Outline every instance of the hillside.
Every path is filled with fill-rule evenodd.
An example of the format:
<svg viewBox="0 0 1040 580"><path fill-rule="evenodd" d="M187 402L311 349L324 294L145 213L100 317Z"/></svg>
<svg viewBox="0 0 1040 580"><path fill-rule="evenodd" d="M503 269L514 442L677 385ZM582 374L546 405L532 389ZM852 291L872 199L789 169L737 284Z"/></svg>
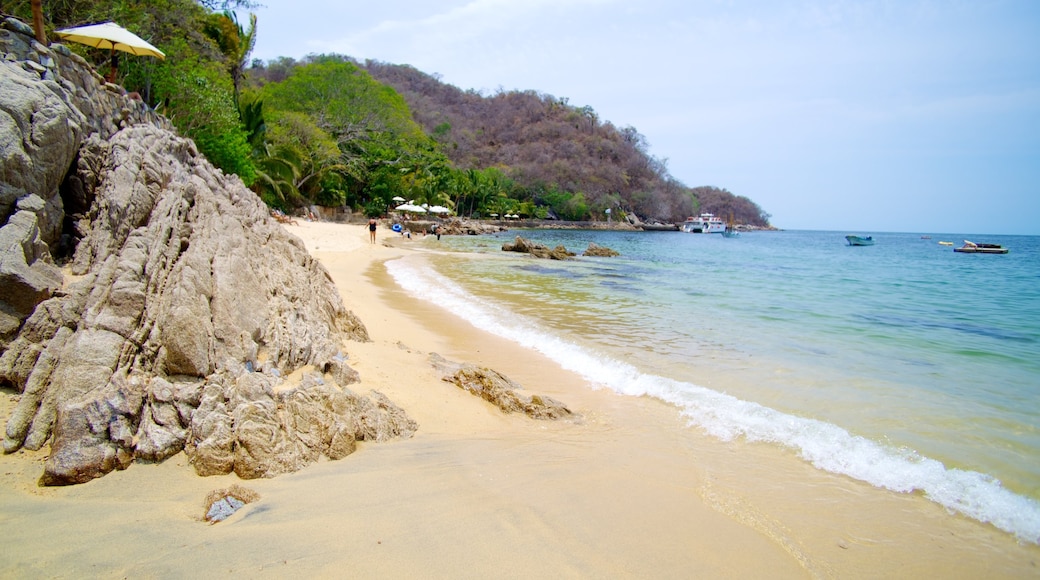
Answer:
<svg viewBox="0 0 1040 580"><path fill-rule="evenodd" d="M664 164L649 154L646 139L631 126L620 128L600 118L591 107L571 107L565 99L530 91L502 91L489 96L460 89L409 66L369 61L362 65L375 79L391 86L405 98L416 120L441 146L452 163L463 169L500 168L524 190L547 193L555 189L584 195L590 208L618 207L636 214L645 220L678 221L701 210L734 217L737 222L766 227L769 216L751 200L715 187L690 188L671 177Z"/></svg>

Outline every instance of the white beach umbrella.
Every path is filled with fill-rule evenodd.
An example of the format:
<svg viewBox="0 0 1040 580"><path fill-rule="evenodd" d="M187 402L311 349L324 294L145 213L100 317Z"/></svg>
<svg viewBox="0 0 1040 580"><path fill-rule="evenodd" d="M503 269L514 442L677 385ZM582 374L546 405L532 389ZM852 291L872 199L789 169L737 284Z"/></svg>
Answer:
<svg viewBox="0 0 1040 580"><path fill-rule="evenodd" d="M64 40L76 42L97 48L117 50L137 55L153 56L165 60L165 54L157 48L126 29L112 22L104 23L59 30L54 32Z"/></svg>
<svg viewBox="0 0 1040 580"><path fill-rule="evenodd" d="M443 206L435 205L428 208L429 212L437 214L444 214L452 212L449 208Z"/></svg>
<svg viewBox="0 0 1040 580"><path fill-rule="evenodd" d="M426 209L416 205L408 203L400 205L395 208L396 211L408 212L417 213L426 213Z"/></svg>

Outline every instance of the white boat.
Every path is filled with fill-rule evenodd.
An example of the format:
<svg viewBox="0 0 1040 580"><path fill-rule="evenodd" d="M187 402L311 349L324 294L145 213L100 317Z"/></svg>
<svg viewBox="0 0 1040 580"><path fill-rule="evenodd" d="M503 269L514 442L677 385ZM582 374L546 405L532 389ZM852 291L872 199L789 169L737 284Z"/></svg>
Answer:
<svg viewBox="0 0 1040 580"><path fill-rule="evenodd" d="M721 218L711 213L703 213L698 217L690 217L680 226L680 230L687 233L724 233L726 230L726 224Z"/></svg>

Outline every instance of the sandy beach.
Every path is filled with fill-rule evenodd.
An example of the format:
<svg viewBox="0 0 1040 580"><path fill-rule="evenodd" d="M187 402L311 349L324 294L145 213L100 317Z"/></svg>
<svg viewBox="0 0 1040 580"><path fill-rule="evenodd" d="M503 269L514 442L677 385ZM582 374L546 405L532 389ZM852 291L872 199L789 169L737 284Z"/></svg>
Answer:
<svg viewBox="0 0 1040 580"><path fill-rule="evenodd" d="M196 476L182 453L157 465L139 464L82 485L60 488L37 487L46 450L0 457L0 519L6 534L0 546L0 575L6 578L69 577L206 577L495 578L1019 578L1039 576L1040 550L984 524L953 515L918 495L889 493L850 479L821 472L796 457L769 446L713 440L686 427L677 410L655 399L626 397L593 386L536 353L477 330L443 309L411 298L393 285L383 263L437 250L433 237L405 239L382 227L373 245L364 226L304 222L287 226L327 268L345 303L367 326L372 342L345 344L351 366L361 374L357 392L381 391L418 421L419 432L407 440L361 444L355 453L339 461L324 461L289 475L263 480ZM580 415L575 421L546 422L507 414L443 381L428 361L431 353L496 369L523 385L525 393L549 395ZM235 484L254 490L261 497L218 525L203 521L206 494ZM18 394L0 391L0 413L6 420Z"/></svg>

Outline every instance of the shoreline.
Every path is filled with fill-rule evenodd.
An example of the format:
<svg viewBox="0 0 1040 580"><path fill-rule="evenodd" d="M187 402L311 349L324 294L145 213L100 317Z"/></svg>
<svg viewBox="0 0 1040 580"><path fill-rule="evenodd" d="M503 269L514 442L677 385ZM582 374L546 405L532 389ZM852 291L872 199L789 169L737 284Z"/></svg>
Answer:
<svg viewBox="0 0 1040 580"><path fill-rule="evenodd" d="M650 397L627 397L593 387L537 353L476 329L450 312L411 298L395 285L383 265L387 260L418 257L429 245L380 228L373 246L363 225L303 222L286 226L327 269L348 308L366 324L372 342L345 344L351 366L361 374L358 393L374 389L386 394L420 424L418 432L408 440L360 444L356 453L338 461L323 461L292 474L268 480L239 480L235 475L198 478L181 453L159 465L138 464L86 484L65 488L36 488L42 452L3 456L0 513L11 532L0 551L0 569L6 577L77 575L88 569L99 575L169 576L225 574L338 576L348 569L353 577L648 577L1020 577L1037 575L1040 547L1020 544L1004 532L947 512L919 495L899 495L817 470L792 454L767 445L717 441L685 427L677 409ZM525 393L551 396L583 416L579 422L543 422L505 413L441 380L426 359L431 353L492 368L522 384ZM234 484L255 490L262 498L216 526L200 522L206 493ZM6 418L13 394L4 391L1 404Z"/></svg>

